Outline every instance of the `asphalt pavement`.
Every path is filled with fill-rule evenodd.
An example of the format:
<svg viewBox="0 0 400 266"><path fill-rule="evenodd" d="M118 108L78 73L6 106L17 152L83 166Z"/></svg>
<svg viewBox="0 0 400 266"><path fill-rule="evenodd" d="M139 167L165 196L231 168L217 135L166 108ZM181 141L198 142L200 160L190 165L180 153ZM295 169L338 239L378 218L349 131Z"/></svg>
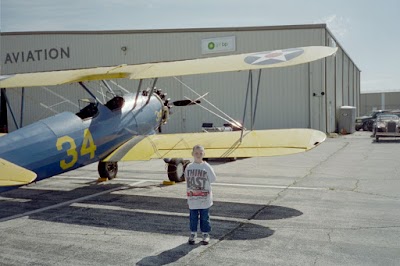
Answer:
<svg viewBox="0 0 400 266"><path fill-rule="evenodd" d="M167 180L164 162L160 160L141 162L120 163L118 179L97 184L97 165L92 165L21 188L0 194L0 265L223 265L400 265L400 140L385 139L376 144L368 132L357 132L351 135L331 138L309 152L289 156L240 159L234 162L210 161L217 175L217 182L213 185L214 205L211 209L212 232L210 244L206 246L200 244L188 245L189 227L188 210L185 197L186 183L163 187L162 181Z"/></svg>

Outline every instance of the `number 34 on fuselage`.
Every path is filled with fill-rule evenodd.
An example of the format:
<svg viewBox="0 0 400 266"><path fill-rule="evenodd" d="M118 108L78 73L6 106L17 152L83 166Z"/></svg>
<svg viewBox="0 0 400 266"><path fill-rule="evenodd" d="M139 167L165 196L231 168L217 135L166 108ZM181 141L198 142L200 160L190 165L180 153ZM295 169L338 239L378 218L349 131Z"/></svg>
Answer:
<svg viewBox="0 0 400 266"><path fill-rule="evenodd" d="M0 158L6 160L24 168L34 171L37 175L36 181L68 171L101 160L133 136L154 134L154 130L160 125L164 104L157 94L153 94L148 102L148 96L139 95L134 109L135 94L127 94L122 97L117 96L104 105L99 103L91 103L77 114L65 112L59 114L37 122L1 137L0 142ZM116 101L119 104L111 104Z"/></svg>

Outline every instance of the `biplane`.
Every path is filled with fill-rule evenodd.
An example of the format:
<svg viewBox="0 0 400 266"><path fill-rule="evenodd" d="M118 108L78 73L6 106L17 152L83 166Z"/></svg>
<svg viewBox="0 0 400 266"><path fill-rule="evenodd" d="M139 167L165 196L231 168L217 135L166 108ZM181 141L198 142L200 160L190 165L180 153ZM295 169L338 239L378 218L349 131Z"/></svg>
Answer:
<svg viewBox="0 0 400 266"><path fill-rule="evenodd" d="M129 65L8 75L0 77L0 87L5 89L22 87L32 89L36 87L78 83L92 98L87 100L87 105L77 113L63 112L36 122L0 137L0 191L12 189L63 173L98 161L99 176L111 179L116 177L119 161L165 159L169 166L169 178L174 181L183 181L184 160L178 158L190 158L193 145L200 144L206 148L208 158L223 158L269 156L292 154L310 150L325 140L326 136L323 132L311 129L253 130L248 130L241 126L239 131L208 133L156 134L158 128L169 121L169 108L176 106L196 105L200 103L200 99L170 102L164 92L155 88L155 84L158 78L232 71L241 71L271 68L287 67L310 62L333 55L338 48L315 46L306 47L187 60ZM116 95L106 102L101 102L84 83L99 80L113 93L107 82L114 79L131 79L140 80L136 93L128 93L122 96ZM153 85L148 89L141 88L142 80L153 79Z"/></svg>

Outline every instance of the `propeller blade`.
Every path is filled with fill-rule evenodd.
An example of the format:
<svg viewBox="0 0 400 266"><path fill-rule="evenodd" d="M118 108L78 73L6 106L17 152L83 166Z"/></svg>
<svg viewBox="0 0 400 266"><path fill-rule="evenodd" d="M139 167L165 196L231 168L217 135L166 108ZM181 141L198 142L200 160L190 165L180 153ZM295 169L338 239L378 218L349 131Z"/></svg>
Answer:
<svg viewBox="0 0 400 266"><path fill-rule="evenodd" d="M180 100L178 101L174 101L173 104L175 106L184 106L193 105L201 103L200 100L194 100L196 101L190 100Z"/></svg>

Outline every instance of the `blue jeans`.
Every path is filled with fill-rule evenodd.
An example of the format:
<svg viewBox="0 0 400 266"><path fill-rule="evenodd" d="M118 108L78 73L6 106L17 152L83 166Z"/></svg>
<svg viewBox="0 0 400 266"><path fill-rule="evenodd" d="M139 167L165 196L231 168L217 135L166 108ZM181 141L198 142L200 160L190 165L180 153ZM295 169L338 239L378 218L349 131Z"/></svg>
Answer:
<svg viewBox="0 0 400 266"><path fill-rule="evenodd" d="M191 232L197 232L199 216L200 216L200 228L202 233L208 233L211 231L211 227L209 215L209 209L196 209L194 210L190 209L190 228Z"/></svg>

